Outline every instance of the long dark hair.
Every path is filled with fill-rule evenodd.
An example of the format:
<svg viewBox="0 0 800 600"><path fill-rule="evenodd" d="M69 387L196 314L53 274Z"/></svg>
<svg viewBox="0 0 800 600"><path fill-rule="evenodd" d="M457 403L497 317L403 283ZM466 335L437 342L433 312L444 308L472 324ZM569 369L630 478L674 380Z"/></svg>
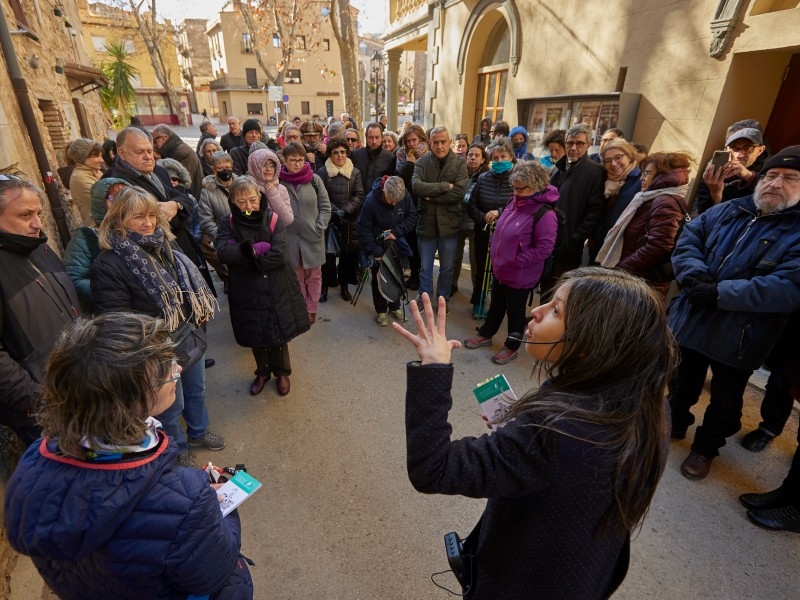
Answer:
<svg viewBox="0 0 800 600"><path fill-rule="evenodd" d="M676 343L668 327L661 301L644 280L622 271L596 267L584 267L565 273L558 286L568 286L562 353L551 363L540 363L539 368L545 371L549 381L540 390L526 394L506 415L505 420L525 415L535 415L535 427L575 437L573 425L600 425L604 433L603 440L585 439L589 443L604 448L617 459L612 481L614 502L605 515L596 534L609 531L622 536L629 533L640 524L646 514L666 462L669 441L664 395L668 380L677 363Z"/></svg>

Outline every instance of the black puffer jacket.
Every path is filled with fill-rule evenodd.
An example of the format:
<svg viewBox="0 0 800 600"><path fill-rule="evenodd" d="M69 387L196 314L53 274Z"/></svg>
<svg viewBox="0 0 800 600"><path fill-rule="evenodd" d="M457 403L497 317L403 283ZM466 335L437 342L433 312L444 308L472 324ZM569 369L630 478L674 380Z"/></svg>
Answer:
<svg viewBox="0 0 800 600"><path fill-rule="evenodd" d="M385 175L394 175L396 167L396 155L381 148L372 151L368 148L364 147L355 150L352 154L352 161L355 167L360 171L365 190L371 189L374 182L380 179Z"/></svg>
<svg viewBox="0 0 800 600"><path fill-rule="evenodd" d="M228 266L229 278L229 303L231 323L236 341L240 346L254 348L275 347L280 346L310 329L308 313L296 276L289 265L286 229L279 219L275 222L274 231L270 228L273 212L269 210L266 196L261 193L261 218L248 221L237 207L231 203L232 216L220 219L215 244L219 260ZM270 251L257 258L251 247L258 242L270 242Z"/></svg>
<svg viewBox="0 0 800 600"><path fill-rule="evenodd" d="M316 173L322 180L328 193L333 215L331 220L336 219L335 214L337 210L342 209L347 212L346 229L343 233L343 242L348 252L360 249L356 231L356 223L365 194L363 182L360 171L353 167L349 178L341 173L331 178L326 167L322 166Z"/></svg>
<svg viewBox="0 0 800 600"><path fill-rule="evenodd" d="M400 202L393 206L385 202L380 179L373 184L372 190L365 199L357 223L357 235L365 253L369 256L382 256L385 249L376 239L383 231L390 230L396 237L405 236L414 231L417 221L417 213L408 190Z"/></svg>
<svg viewBox="0 0 800 600"><path fill-rule="evenodd" d="M486 213L496 209L501 214L513 195L513 189L510 182L511 169L501 174L497 174L490 171L481 174L472 190L468 206L468 211L473 220L482 227L485 223Z"/></svg>
<svg viewBox="0 0 800 600"><path fill-rule="evenodd" d="M566 154L557 162L550 183L559 189L559 200L555 206L565 214L565 229L562 233L564 242L561 250L554 254L555 260L561 264L578 266L581 260L584 244L602 221L605 213L604 185L605 173L603 167L589 159L588 154L584 155L568 169Z"/></svg>

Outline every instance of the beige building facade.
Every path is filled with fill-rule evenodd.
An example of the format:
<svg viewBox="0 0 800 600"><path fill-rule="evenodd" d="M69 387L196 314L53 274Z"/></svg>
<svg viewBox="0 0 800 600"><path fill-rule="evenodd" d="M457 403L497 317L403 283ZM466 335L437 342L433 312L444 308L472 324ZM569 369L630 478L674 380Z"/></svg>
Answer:
<svg viewBox="0 0 800 600"><path fill-rule="evenodd" d="M58 180L57 169L66 164L65 150L71 140L85 136L102 142L105 137L106 126L96 88L106 83L99 70L92 66L81 42L83 33L75 0L38 0L34 1L0 0L2 36L10 43L2 49L0 74L0 172L19 176L43 188L47 197L44 208L43 225L51 246L60 252L66 243L70 231L80 224L77 210L73 211L69 192Z"/></svg>
<svg viewBox="0 0 800 600"><path fill-rule="evenodd" d="M247 31L238 8L233 3L225 6L215 19L209 21L207 33L211 50L211 61L214 79L210 83L211 90L215 92L219 118L223 121L232 114L240 118L259 118L262 122L275 124L282 119L299 116L303 119L324 119L345 111L341 79L341 64L338 46L332 30L329 17L322 17L319 22L319 34L313 34L316 42L311 49L311 37L290 41L297 45L284 82L281 97L277 101L268 97L268 80L258 63L255 53L256 42ZM280 44L287 43L274 34L258 46L265 63L274 66L281 62ZM322 14L325 2L317 2L318 13Z"/></svg>
<svg viewBox="0 0 800 600"><path fill-rule="evenodd" d="M157 79L148 53L134 16L131 12L99 2L90 3L86 0L77 0L83 29L82 41L86 52L93 64L97 65L108 60L106 44L113 41L122 43L130 55L128 60L139 74L132 83L136 89L136 116L147 126L163 123L175 125L179 124L178 111L189 112L189 94L185 92L180 93L180 106L173 106L163 86ZM174 30L168 19L163 25L167 30L167 34L162 37L162 52L169 81L176 90L183 91Z"/></svg>
<svg viewBox="0 0 800 600"><path fill-rule="evenodd" d="M183 86L190 93L190 107L192 113L201 113L205 110L209 116L218 116L215 94L211 93L210 82L213 78L209 41L206 35L207 21L203 19L186 19L179 24L176 30L178 58Z"/></svg>
<svg viewBox="0 0 800 600"><path fill-rule="evenodd" d="M627 138L655 150L690 150L702 165L724 142L725 127L739 119L752 118L759 120L771 151L800 142L800 123L793 115L800 97L800 7L796 1L782 0L669 0L627 0L599 3L571 0L548 2L538 0L388 0L389 27L385 35L390 81L399 74L399 58L404 51L427 50L425 126L442 125L474 135L483 116L526 126L531 133L532 150L548 130L587 121L594 129L596 142L606 127L621 126ZM390 113L397 101L388 100Z"/></svg>

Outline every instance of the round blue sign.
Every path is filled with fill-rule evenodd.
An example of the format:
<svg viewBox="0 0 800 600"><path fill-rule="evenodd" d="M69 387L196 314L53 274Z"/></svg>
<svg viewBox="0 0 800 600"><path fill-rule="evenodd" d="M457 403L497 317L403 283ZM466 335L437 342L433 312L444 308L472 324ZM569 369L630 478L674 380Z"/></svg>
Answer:
<svg viewBox="0 0 800 600"><path fill-rule="evenodd" d="M282 99L283 102L286 103L289 101L289 97L288 95L284 95Z"/></svg>

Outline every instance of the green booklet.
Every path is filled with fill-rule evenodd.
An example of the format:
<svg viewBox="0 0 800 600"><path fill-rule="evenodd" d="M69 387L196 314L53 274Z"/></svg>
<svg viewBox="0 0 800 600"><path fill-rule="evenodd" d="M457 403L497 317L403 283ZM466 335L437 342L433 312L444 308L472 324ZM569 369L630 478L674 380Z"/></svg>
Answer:
<svg viewBox="0 0 800 600"><path fill-rule="evenodd" d="M217 494L220 501L220 507L224 516L226 516L235 509L261 487L261 483L244 471L238 471L234 476L217 490Z"/></svg>
<svg viewBox="0 0 800 600"><path fill-rule="evenodd" d="M495 425L517 400L517 398L504 374L499 374L478 384L473 390L473 392L481 408L484 415L487 419L493 430L502 425Z"/></svg>

